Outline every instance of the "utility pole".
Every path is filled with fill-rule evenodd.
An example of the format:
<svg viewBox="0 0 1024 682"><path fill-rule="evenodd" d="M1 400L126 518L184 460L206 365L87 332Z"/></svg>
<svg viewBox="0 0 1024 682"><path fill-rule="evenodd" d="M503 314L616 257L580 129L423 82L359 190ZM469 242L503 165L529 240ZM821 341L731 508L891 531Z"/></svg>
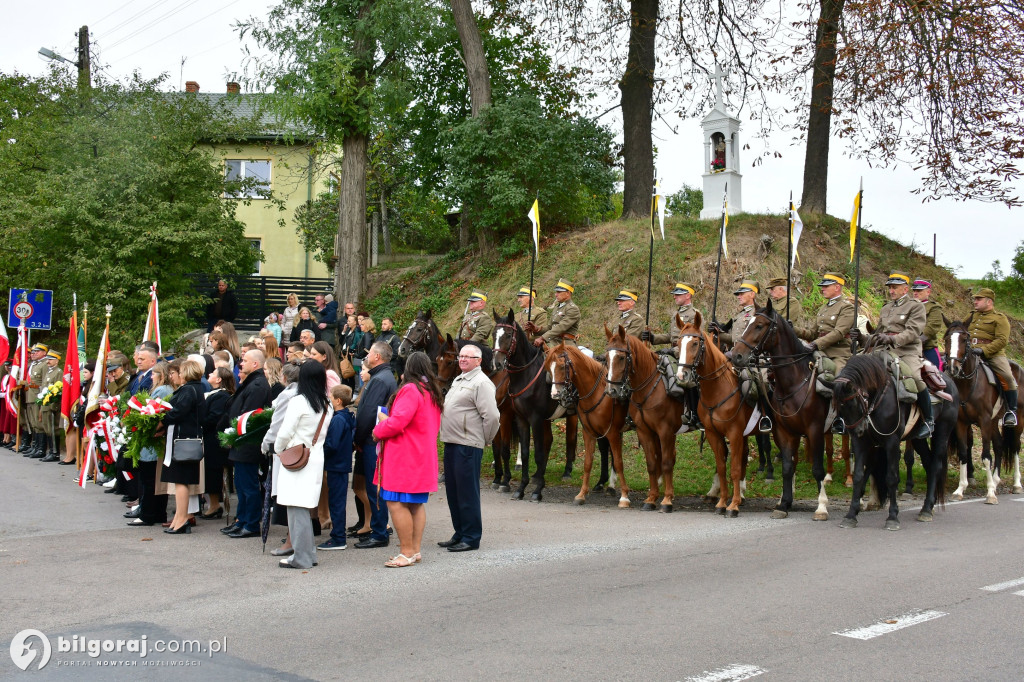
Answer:
<svg viewBox="0 0 1024 682"><path fill-rule="evenodd" d="M76 65L78 68L78 85L80 90L87 91L91 86L91 71L89 40L89 31L88 26L83 25L78 32L78 58Z"/></svg>

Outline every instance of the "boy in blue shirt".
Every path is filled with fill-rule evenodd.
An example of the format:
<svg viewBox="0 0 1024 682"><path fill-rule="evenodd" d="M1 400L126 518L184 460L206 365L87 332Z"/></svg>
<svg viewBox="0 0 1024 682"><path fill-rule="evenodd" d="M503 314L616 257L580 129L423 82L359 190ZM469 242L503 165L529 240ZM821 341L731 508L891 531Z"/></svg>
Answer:
<svg viewBox="0 0 1024 682"><path fill-rule="evenodd" d="M328 494L328 502L332 525L330 538L317 547L322 550L346 550L346 514L348 483L348 475L352 472L353 456L353 439L355 431L355 416L346 408L352 401L352 388L342 384L333 387L330 392L334 411L324 443L324 468L327 480Z"/></svg>

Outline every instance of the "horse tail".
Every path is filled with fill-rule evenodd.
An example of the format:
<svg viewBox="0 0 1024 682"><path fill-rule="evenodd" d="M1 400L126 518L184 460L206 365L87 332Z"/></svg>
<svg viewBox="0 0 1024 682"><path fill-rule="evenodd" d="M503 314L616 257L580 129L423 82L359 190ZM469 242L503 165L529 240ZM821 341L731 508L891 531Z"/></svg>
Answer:
<svg viewBox="0 0 1024 682"><path fill-rule="evenodd" d="M1014 457L1019 454L1019 443L1016 434L1016 427L1003 425L1001 433L1003 449L1003 454L1001 462L1001 468L1004 473L1009 472L1012 467Z"/></svg>

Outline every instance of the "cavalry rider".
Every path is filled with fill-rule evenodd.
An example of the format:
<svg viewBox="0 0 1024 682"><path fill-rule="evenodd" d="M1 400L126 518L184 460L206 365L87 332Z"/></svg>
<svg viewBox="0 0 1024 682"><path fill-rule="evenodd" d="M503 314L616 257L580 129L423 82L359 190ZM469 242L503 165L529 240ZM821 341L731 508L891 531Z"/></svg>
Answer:
<svg viewBox="0 0 1024 682"><path fill-rule="evenodd" d="M854 305L843 297L843 287L846 282L844 275L833 272L827 272L818 284L822 296L826 301L817 312L812 326L795 330L799 338L809 341L812 348L821 352L836 364L835 374L839 375L852 354L849 342L849 334L856 321ZM833 433L845 433L845 427L841 418L837 416L832 429Z"/></svg>
<svg viewBox="0 0 1024 682"><path fill-rule="evenodd" d="M622 289L615 298L619 314L612 319L609 328L613 329L620 325L624 328L625 332L639 338L644 330L645 325L644 320L635 309L638 298L638 293L631 290Z"/></svg>
<svg viewBox="0 0 1024 682"><path fill-rule="evenodd" d="M767 293L772 306L776 310L793 324L801 319L801 307L798 302L789 301L789 311L787 311L787 304L788 290L787 279L779 277L769 280L767 287Z"/></svg>
<svg viewBox="0 0 1024 682"><path fill-rule="evenodd" d="M1016 411L1017 407L1018 388L1005 353L1005 348L1009 340L1010 326L1006 316L994 310L994 292L988 288L982 288L973 296L974 308L968 329L974 353L984 358L1006 386L1003 396L1007 409L1003 416L1003 425L1013 427L1017 425Z"/></svg>
<svg viewBox="0 0 1024 682"><path fill-rule="evenodd" d="M580 308L571 300L575 289L569 280L560 277L554 289L555 295L555 301L548 309L549 325L540 325L530 322L527 331L537 335L532 344L539 347L545 344L557 345L559 342L576 347L579 336L579 325L582 318Z"/></svg>
<svg viewBox="0 0 1024 682"><path fill-rule="evenodd" d="M526 330L530 321L536 327L546 327L548 314L544 308L537 305L536 298L536 290L532 290L525 286L520 288L517 294L517 300L520 310L516 317L518 323L526 332L528 340L531 344L539 335ZM529 313L529 319L526 318Z"/></svg>
<svg viewBox="0 0 1024 682"><path fill-rule="evenodd" d="M723 327L714 322L709 326L709 330L718 332L720 341L735 346L756 314L755 300L759 290L759 286L754 280L743 280L738 289L734 292L739 308L733 318ZM762 433L769 432L772 427L771 420L763 402L767 388L767 370L762 370L758 373L761 379L762 390L759 391L758 401L762 406L758 429ZM730 359L732 354L726 354Z"/></svg>
<svg viewBox="0 0 1024 682"><path fill-rule="evenodd" d="M693 305L692 298L695 292L695 288L692 284L685 282L676 282L675 287L671 290L676 306L674 316L678 316L685 324L694 324L696 311ZM640 333L640 339L653 345L671 344L670 348L657 351L678 358L679 350L679 329L673 318L669 325L670 332L656 334L646 330ZM703 430L703 426L700 422L697 410L697 406L699 399L699 392L697 388L686 390L688 411L686 416L688 423L697 428Z"/></svg>
<svg viewBox="0 0 1024 682"><path fill-rule="evenodd" d="M926 314L926 326L921 338L924 359L928 361L936 367L941 369L940 357L937 348L937 339L944 334L944 324L942 318L942 306L929 300L931 291L931 283L926 280L920 279L913 282L912 289L912 295L925 306Z"/></svg>
<svg viewBox="0 0 1024 682"><path fill-rule="evenodd" d="M880 346L891 350L909 369L917 390L917 403L922 415L922 421L912 438L928 438L935 428L930 396L921 374L923 365L921 336L924 332L927 315L923 304L909 295L911 277L904 272L892 272L886 282L889 300L881 309L876 333Z"/></svg>
<svg viewBox="0 0 1024 682"><path fill-rule="evenodd" d="M467 300L468 304L467 309L459 329L458 338L465 340L486 344L494 328L494 319L484 311L487 299L487 295L481 291L473 290Z"/></svg>

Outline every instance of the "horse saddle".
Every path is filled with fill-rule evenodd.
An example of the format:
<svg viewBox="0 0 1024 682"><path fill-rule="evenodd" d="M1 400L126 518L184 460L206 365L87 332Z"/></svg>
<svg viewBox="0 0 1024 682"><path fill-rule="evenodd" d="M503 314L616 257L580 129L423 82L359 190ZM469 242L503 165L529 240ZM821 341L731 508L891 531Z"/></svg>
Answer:
<svg viewBox="0 0 1024 682"><path fill-rule="evenodd" d="M677 379L678 359L669 354L659 355L658 366L667 394L672 398L679 401L685 400L686 396L686 388L679 384Z"/></svg>
<svg viewBox="0 0 1024 682"><path fill-rule="evenodd" d="M820 351L814 351L815 378L815 388L817 393L824 398L831 398L834 392L822 382L831 382L835 380L836 363Z"/></svg>
<svg viewBox="0 0 1024 682"><path fill-rule="evenodd" d="M746 367L738 371L738 376L740 383L740 393L745 402L750 405L756 405L761 391L760 385L762 378L759 372L750 370Z"/></svg>
<svg viewBox="0 0 1024 682"><path fill-rule="evenodd" d="M922 374L922 378L929 390L934 402L936 397L948 402L952 402L952 396L944 390L946 387L946 382L940 370L930 362L926 360L923 363Z"/></svg>
<svg viewBox="0 0 1024 682"><path fill-rule="evenodd" d="M876 353L885 360L890 373L895 382L897 390L897 401L904 403L915 403L917 399L917 386L910 369L898 356L883 349L877 349Z"/></svg>

